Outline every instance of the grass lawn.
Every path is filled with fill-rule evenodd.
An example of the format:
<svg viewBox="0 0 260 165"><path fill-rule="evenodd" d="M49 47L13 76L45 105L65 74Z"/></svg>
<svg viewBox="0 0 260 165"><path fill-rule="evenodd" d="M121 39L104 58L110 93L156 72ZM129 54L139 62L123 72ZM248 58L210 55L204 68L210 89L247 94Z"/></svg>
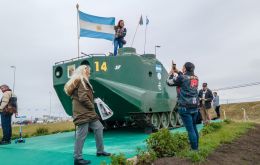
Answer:
<svg viewBox="0 0 260 165"><path fill-rule="evenodd" d="M224 114L223 114L225 110L226 119L227 118L236 121L244 121L244 113L243 109L245 109L246 114L247 118L248 121L253 122L260 123L260 101L256 101L258 102L251 102L237 103L227 104L221 105L221 116L223 120ZM212 107L212 109L210 111L211 116L215 118L216 114Z"/></svg>
<svg viewBox="0 0 260 165"><path fill-rule="evenodd" d="M249 129L254 127L256 123L244 122L235 122L230 120L226 120L223 122L213 122L208 126L204 127L200 132L200 136L199 149L198 151L191 151L188 141L187 133L172 133L166 129L162 129L155 133L154 133L148 137L148 141L146 141L146 147L142 150L140 150L144 152L137 153L138 164L151 164L152 162L159 163L153 160L160 159L164 159L160 165L165 163L166 160L171 161L175 161L180 158L189 159L193 162L201 162L205 160L209 154L210 154L216 149L223 144L227 143L231 143L231 142L247 132ZM121 162L122 160L125 162L127 161L124 155L114 155L113 161ZM173 160L169 160L172 156Z"/></svg>
<svg viewBox="0 0 260 165"><path fill-rule="evenodd" d="M227 123L223 122L222 124L221 122L222 127L213 132L205 135L200 136L199 148L198 152L191 151L189 150L185 150L179 153L178 156L190 159L194 162L197 162L205 160L207 156L222 144L231 142L235 139L246 133L249 129L254 127L254 123L244 122L235 122Z"/></svg>
<svg viewBox="0 0 260 165"><path fill-rule="evenodd" d="M53 123L39 124L23 125L22 127L22 131L23 137L29 137L38 135L51 134L61 132L65 132L72 131L76 128L75 127L73 123L74 122L60 122L56 123ZM13 126L12 137L13 139L19 136L19 126L15 126L14 128ZM40 133L37 134L37 129L39 132L39 129L43 129L45 130L42 134ZM2 129L0 129L0 138L2 138ZM46 132L46 129L47 130L49 131Z"/></svg>

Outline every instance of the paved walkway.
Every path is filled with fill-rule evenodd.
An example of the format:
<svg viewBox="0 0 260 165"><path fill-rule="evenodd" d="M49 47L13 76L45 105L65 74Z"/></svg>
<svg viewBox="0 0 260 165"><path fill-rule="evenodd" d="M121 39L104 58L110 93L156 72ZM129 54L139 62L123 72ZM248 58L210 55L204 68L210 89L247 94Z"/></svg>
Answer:
<svg viewBox="0 0 260 165"><path fill-rule="evenodd" d="M73 163L74 132L70 132L66 133L63 133L30 138L26 138L26 143L22 144L14 144L14 142L10 145L0 146L0 165L72 165ZM145 147L145 143L144 140L149 136L146 134L144 134L142 130L126 129L117 129L117 130L104 131L104 136L105 150L112 153L118 153L122 152L128 157L133 157L136 153L136 147ZM83 151L85 159L91 160L93 165L99 165L102 160L109 162L110 159L106 157L96 157L96 153L95 142L94 138L93 133L90 133L87 138ZM175 132L182 132L186 130L183 128L178 128L171 131ZM199 130L202 128L201 124L197 126Z"/></svg>

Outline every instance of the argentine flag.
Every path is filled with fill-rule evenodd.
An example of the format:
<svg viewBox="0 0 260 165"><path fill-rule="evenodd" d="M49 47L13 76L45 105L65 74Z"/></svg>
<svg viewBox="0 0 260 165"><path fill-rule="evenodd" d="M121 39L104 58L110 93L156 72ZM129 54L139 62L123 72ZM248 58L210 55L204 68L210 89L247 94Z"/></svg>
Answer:
<svg viewBox="0 0 260 165"><path fill-rule="evenodd" d="M79 15L80 33L80 37L81 37L100 38L110 40L114 40L114 38L115 30L114 32L115 18L113 17L100 17L87 14L80 11L79 10Z"/></svg>

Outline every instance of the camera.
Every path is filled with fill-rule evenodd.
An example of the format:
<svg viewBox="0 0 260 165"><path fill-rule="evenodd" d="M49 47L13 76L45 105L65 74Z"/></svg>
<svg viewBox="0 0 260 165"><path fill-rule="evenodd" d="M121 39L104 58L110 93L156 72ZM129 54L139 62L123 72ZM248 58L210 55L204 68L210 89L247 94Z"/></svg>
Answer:
<svg viewBox="0 0 260 165"><path fill-rule="evenodd" d="M172 69L175 70L176 70L176 65L173 61L172 59Z"/></svg>

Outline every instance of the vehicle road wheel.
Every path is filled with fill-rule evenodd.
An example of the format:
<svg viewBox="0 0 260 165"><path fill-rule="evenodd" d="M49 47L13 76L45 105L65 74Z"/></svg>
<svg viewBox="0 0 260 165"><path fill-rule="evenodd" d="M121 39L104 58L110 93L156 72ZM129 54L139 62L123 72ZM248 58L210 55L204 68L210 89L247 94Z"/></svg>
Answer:
<svg viewBox="0 0 260 165"><path fill-rule="evenodd" d="M180 126L183 126L183 122L180 115L179 114L178 112L177 115L176 114L178 123Z"/></svg>
<svg viewBox="0 0 260 165"><path fill-rule="evenodd" d="M160 117L161 123L162 128L168 128L169 126L170 121L169 117L169 113L167 112L165 112L161 114L161 119Z"/></svg>
<svg viewBox="0 0 260 165"><path fill-rule="evenodd" d="M172 127L176 127L177 123L177 116L175 111L174 110L170 112L170 124Z"/></svg>
<svg viewBox="0 0 260 165"><path fill-rule="evenodd" d="M155 129L159 129L160 127L160 118L158 114L157 113L153 113L151 117L151 123Z"/></svg>

